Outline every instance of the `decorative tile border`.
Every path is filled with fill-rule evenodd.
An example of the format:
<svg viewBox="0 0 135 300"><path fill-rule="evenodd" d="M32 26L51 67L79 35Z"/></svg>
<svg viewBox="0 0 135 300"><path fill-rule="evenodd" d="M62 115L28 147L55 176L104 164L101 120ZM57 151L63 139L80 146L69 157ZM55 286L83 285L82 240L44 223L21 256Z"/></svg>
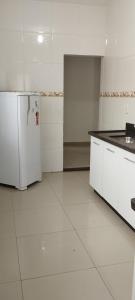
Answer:
<svg viewBox="0 0 135 300"><path fill-rule="evenodd" d="M63 97L64 96L64 92L50 91L51 92L43 91L41 92L40 93L41 96L54 97Z"/></svg>
<svg viewBox="0 0 135 300"><path fill-rule="evenodd" d="M20 93L25 93L23 94L30 93L34 93L42 96L53 97L64 97L64 92L62 91L31 91L17 90L11 90L13 91L8 90L6 91L0 91L1 92L5 92Z"/></svg>
<svg viewBox="0 0 135 300"><path fill-rule="evenodd" d="M100 93L100 97L135 97L135 91L121 91L117 92L102 92Z"/></svg>
<svg viewBox="0 0 135 300"><path fill-rule="evenodd" d="M116 98L120 97L124 98L122 97L135 97L135 90L133 91L120 91L104 92L100 92L100 97L108 98L111 97L116 97ZM64 97L64 92L62 91L31 91L29 92L36 93L37 93L42 96L47 97ZM23 92L25 91L15 91L17 90L13 91L12 89L12 92L18 92L16 93Z"/></svg>

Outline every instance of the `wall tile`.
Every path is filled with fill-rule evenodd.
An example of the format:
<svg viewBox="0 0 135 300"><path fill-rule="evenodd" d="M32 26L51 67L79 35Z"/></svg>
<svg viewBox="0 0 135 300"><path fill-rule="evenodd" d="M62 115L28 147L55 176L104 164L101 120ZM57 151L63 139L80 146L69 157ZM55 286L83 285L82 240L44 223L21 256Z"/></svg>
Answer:
<svg viewBox="0 0 135 300"><path fill-rule="evenodd" d="M103 32L105 17L105 7L103 6L89 6L85 6L76 4L58 3L43 1L12 0L12 6L10 0L6 0L1 2L0 19L0 34L1 46L0 65L5 64L0 75L1 79L0 88L5 89L46 90L63 90L63 68L64 54L89 55L93 54L98 55L103 55L103 48L105 48L105 32ZM37 44L37 36L39 33L43 34L44 40L44 44ZM16 64L25 62L18 75ZM11 62L15 65L15 71L12 71ZM8 77L13 74L13 79Z"/></svg>
<svg viewBox="0 0 135 300"><path fill-rule="evenodd" d="M46 32L51 32L52 28L52 4L46 1L30 1L32 0L26 1L28 0L23 0L23 25L24 31L35 32L39 33L41 32L45 33Z"/></svg>
<svg viewBox="0 0 135 300"><path fill-rule="evenodd" d="M0 29L6 29L11 31L12 30L22 30L22 0L2 0L0 4Z"/></svg>
<svg viewBox="0 0 135 300"><path fill-rule="evenodd" d="M93 35L102 34L104 35L106 28L106 18L104 18L104 17L106 13L106 7L102 6L90 6L80 5L79 8L79 33L82 34L88 35L92 34ZM95 17L96 15L96 19Z"/></svg>
<svg viewBox="0 0 135 300"><path fill-rule="evenodd" d="M127 102L126 107L127 105L126 116L126 122L134 123L135 125L135 98L130 98L125 102Z"/></svg>
<svg viewBox="0 0 135 300"><path fill-rule="evenodd" d="M5 67L5 65L1 64L0 65L0 91L3 91L8 89L7 80L7 71Z"/></svg>
<svg viewBox="0 0 135 300"><path fill-rule="evenodd" d="M22 0L2 0L0 12L0 39L1 43L0 56L0 90L61 91L64 89L64 73L64 55L104 55L105 45L105 14L107 14L103 5L105 0L97 0L96 5L86 6L68 3L60 3L52 1ZM43 142L41 146L43 152L42 156L43 168L44 171L59 171L63 169L63 98L45 98L43 97L41 101L41 110L42 136ZM40 33L43 35L44 41L42 44L37 43L37 37Z"/></svg>
<svg viewBox="0 0 135 300"><path fill-rule="evenodd" d="M61 4L63 3L53 3L52 10L52 29L53 33L57 33L72 34L79 34L80 29L79 20L79 6L77 5L67 3Z"/></svg>
<svg viewBox="0 0 135 300"><path fill-rule="evenodd" d="M63 97L41 97L41 123L63 123Z"/></svg>
<svg viewBox="0 0 135 300"><path fill-rule="evenodd" d="M102 98L104 99L100 99L100 112L99 121L100 119L99 125L99 129L102 130L123 130L125 129L126 117L125 111L126 109L126 101L122 99L106 99Z"/></svg>
<svg viewBox="0 0 135 300"><path fill-rule="evenodd" d="M100 36L90 37L84 36L86 37L80 37L80 55L91 55L104 56L105 54L105 41L104 37Z"/></svg>
<svg viewBox="0 0 135 300"><path fill-rule="evenodd" d="M7 64L7 65L12 63L15 62L15 63L19 62L23 62L23 47L22 32L18 31L11 31L11 32L7 30L0 30L0 63L5 61Z"/></svg>
<svg viewBox="0 0 135 300"><path fill-rule="evenodd" d="M50 33L42 34L44 41L43 39L43 43L39 43L38 40L39 34L37 33L25 32L24 35L24 59L25 63L52 63L52 36Z"/></svg>
<svg viewBox="0 0 135 300"><path fill-rule="evenodd" d="M23 67L23 63L17 63L9 64L5 62L4 63L0 65L0 90L3 91L15 91L20 90L20 91L24 90L24 86Z"/></svg>
<svg viewBox="0 0 135 300"><path fill-rule="evenodd" d="M54 172L63 171L63 148L61 149L54 149L52 150L44 149L44 152L42 152L42 168L43 172Z"/></svg>
<svg viewBox="0 0 135 300"><path fill-rule="evenodd" d="M72 55L79 55L80 53L80 44L81 42L80 37L79 35L75 35L55 34L54 32L53 36L52 47L52 60L55 62L63 63L64 57L65 54Z"/></svg>
<svg viewBox="0 0 135 300"><path fill-rule="evenodd" d="M115 1L110 1L107 20L107 28L108 40L106 50L106 55L103 61L102 67L101 86L101 90L108 91L116 91L123 90L127 91L134 90L135 86L134 82L135 72L135 40L133 37L135 33L135 20L134 16L135 4L132 0L127 1L117 0L113 0Z"/></svg>
<svg viewBox="0 0 135 300"><path fill-rule="evenodd" d="M58 124L56 123L52 124L46 123L41 125L41 133L42 149L51 149L53 150L64 147L63 146L63 126L62 124Z"/></svg>
<svg viewBox="0 0 135 300"><path fill-rule="evenodd" d="M44 90L49 91L56 90L60 91L63 90L63 65L59 64L52 64L34 63L32 64L25 64L24 70L25 82L25 90L29 90L33 91L35 90L40 91Z"/></svg>

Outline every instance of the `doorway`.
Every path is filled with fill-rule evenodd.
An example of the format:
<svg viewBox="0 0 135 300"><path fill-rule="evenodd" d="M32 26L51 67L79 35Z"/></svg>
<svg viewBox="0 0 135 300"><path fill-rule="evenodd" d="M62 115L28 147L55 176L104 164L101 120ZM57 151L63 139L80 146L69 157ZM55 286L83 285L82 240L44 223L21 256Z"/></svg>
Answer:
<svg viewBox="0 0 135 300"><path fill-rule="evenodd" d="M64 170L68 171L69 170L89 169L90 165L90 138L88 134L88 130L98 130L99 101L100 81L101 57L93 56L64 55L64 60Z"/></svg>

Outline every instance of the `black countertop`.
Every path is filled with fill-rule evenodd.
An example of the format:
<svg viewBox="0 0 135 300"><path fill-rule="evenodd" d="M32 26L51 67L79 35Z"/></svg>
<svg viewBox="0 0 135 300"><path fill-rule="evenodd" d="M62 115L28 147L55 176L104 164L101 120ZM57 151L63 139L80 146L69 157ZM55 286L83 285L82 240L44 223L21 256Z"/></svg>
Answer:
<svg viewBox="0 0 135 300"><path fill-rule="evenodd" d="M113 131L89 131L88 134L99 139L109 143L113 145L118 147L135 154L135 138L133 139L133 143L126 143L123 137L117 137L118 136L120 135L124 137L126 136L126 131L124 130L115 130ZM115 137L116 135L116 138Z"/></svg>

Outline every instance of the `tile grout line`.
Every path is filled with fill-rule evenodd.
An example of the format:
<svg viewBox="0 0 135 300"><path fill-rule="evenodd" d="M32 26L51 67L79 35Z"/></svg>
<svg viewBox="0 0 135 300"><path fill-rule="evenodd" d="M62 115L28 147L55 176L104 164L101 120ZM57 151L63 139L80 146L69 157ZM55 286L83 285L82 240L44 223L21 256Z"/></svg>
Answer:
<svg viewBox="0 0 135 300"><path fill-rule="evenodd" d="M20 280L19 280L21 287L21 291L22 295L21 296L22 300L24 300L24 297L22 284L21 273L21 269L19 257L19 252L18 243L18 239L16 230L15 217L15 213L13 201L13 194L11 199L12 201L13 216L14 227L15 233L16 246L17 254L17 259L18 263L19 271ZM17 293L18 295L18 292Z"/></svg>
<svg viewBox="0 0 135 300"><path fill-rule="evenodd" d="M88 256L91 260L93 264L94 265L97 272L99 276L104 284L104 285L108 291L110 295L111 295L113 300L115 300L110 290L108 287L108 286L104 280L101 276L100 271L99 273L98 267L93 258L87 249L85 245L79 235L76 229L75 230L76 234L81 243L85 250Z"/></svg>
<svg viewBox="0 0 135 300"><path fill-rule="evenodd" d="M15 213L14 206L13 209L13 213L14 219L13 217L14 223L14 225L16 237L16 243L18 259L19 270L20 276L20 280L19 282L21 283L21 287L23 299L24 300L23 289L22 285L23 281L32 280L40 278L50 277L58 275L67 274L72 272L73 274L73 272L89 270L90 269L94 269L95 267L93 266L92 268L84 269L73 270L57 273L44 275L42 276L33 277L24 279L21 278L21 274L20 265L19 255L18 242L17 242L19 238L32 236L43 235L49 234L47 235L54 234L60 232L74 232L74 230L73 229L69 230L60 231L44 233L29 235L17 237L16 231L15 220ZM60 202L59 199L56 194L52 188L52 186L50 186L50 184L47 180L48 183L56 197L58 202L58 205L59 203L61 208L62 206ZM12 201L12 206L13 206L13 202ZM66 215L67 218L67 214L63 213ZM62 209L63 211L64 212L64 209ZM72 225L71 223L70 225Z"/></svg>
<svg viewBox="0 0 135 300"><path fill-rule="evenodd" d="M93 266L95 266L95 268L99 276L104 284L104 285L108 291L111 296L113 300L117 300L113 297L112 293L109 288L107 284L103 278L102 277L98 269L98 267L93 258L87 249L84 243L80 237L78 233L76 228L73 226L72 221L71 223L72 225L76 234L76 235L78 238L81 244L86 252L88 256L92 262Z"/></svg>
<svg viewBox="0 0 135 300"><path fill-rule="evenodd" d="M116 299L115 299L114 295L112 293L111 289L109 285L104 279L102 275L98 269L97 270L97 271L101 279L104 283L104 284L112 297L113 300L118 300Z"/></svg>
<svg viewBox="0 0 135 300"><path fill-rule="evenodd" d="M60 272L47 274L35 277L23 278L21 280L17 279L19 280L14 280L2 281L0 282L0 286L5 284L16 283L20 283L22 281L32 280L40 278L52 277L58 275L66 274L70 273L74 273L80 271L85 271L93 269L100 270L100 268L104 268L108 267L117 266L117 265L119 266L125 264L131 264L131 261L124 261L126 262L115 264L111 264L103 266L97 266L93 264L93 266L91 267L86 268L74 269L67 271Z"/></svg>
<svg viewBox="0 0 135 300"><path fill-rule="evenodd" d="M73 229L74 231L74 227L69 217L68 215L67 217L67 213L66 213L62 204L60 200L60 198L57 194L52 185L49 181L48 178L47 180L55 195L58 200L59 203L61 208L62 208L63 211L69 222Z"/></svg>
<svg viewBox="0 0 135 300"><path fill-rule="evenodd" d="M14 280L8 281L10 280L6 281L7 282L4 281L0 282L0 286L6 284L4 285L8 284L15 283L20 283L20 280Z"/></svg>
<svg viewBox="0 0 135 300"><path fill-rule="evenodd" d="M111 267L120 265L127 264L134 262L131 260L126 261L128 260L125 261L116 263L113 263L105 265L97 265L97 269Z"/></svg>
<svg viewBox="0 0 135 300"><path fill-rule="evenodd" d="M49 234L47 235L54 234L60 232L73 232L73 230L69 230L59 231L49 233L48 231L48 233L44 233L29 235L17 237L15 222L15 212L13 204L13 198L12 200L12 204L13 216L14 228L15 232L15 236L17 252L18 264L19 268L20 280L17 281L20 282L21 286L22 298L22 300L24 300L23 288L22 283L23 285L23 281L32 280L40 278L43 278L51 276L51 277L54 276L58 275L65 274L73 272L82 271L86 270L87 269L71 270L66 272L62 272L53 274L49 274L41 276L33 277L25 279L22 279L21 276L21 269L19 257L19 256L18 239L23 237L27 238L26 237L32 236L43 235ZM57 197L58 203L59 205L59 200L57 196L56 199ZM48 182L49 186L51 185ZM56 194L53 192L55 195L56 197ZM53 189L52 188L51 186L52 191ZM61 205L60 206L61 208Z"/></svg>
<svg viewBox="0 0 135 300"><path fill-rule="evenodd" d="M84 271L88 270L95 269L95 267L93 263L93 267L90 268L90 267L86 269L87 268L82 269L66 271L58 273L49 274L41 276L33 277L29 278L21 279L21 284L23 299L24 299L22 284L23 281L33 280L35 279L42 278L51 277L64 274L73 273L80 271ZM68 230L52 232L36 234L36 236L39 235L44 235L48 234L46 235L54 234L60 232L75 232L74 229L74 228L68 217L63 208L61 202L60 204L59 198L52 187L48 181L47 179L47 181L48 183L56 197L60 206L62 209L65 215L69 221L72 226L73 229L72 230ZM35 236L35 234L31 235L16 237L16 241L20 238L30 236ZM17 242L17 246L18 262L19 260L19 253L18 248L18 244ZM19 263L19 270L20 268L20 261ZM21 270L20 272L20 279L21 277ZM15 211L14 212L15 214ZM15 220L15 217L14 218Z"/></svg>
<svg viewBox="0 0 135 300"><path fill-rule="evenodd" d="M85 251L92 262L93 266L95 266L95 268L99 276L104 284L104 285L107 289L110 295L111 295L113 300L115 300L111 292L103 278L102 278L100 273L98 269L98 267L94 260L93 259L93 258L90 254L86 247L85 246L85 245L79 235L75 227L73 225L74 229L74 230L76 234L76 235L78 238Z"/></svg>
<svg viewBox="0 0 135 300"><path fill-rule="evenodd" d="M77 272L86 271L94 269L97 269L94 267L90 268L85 269L85 268L73 270L65 271L64 272L52 273L48 274L35 277L24 278L23 277L22 282L25 281L33 280L43 278L47 278L55 276L60 276L64 274L77 273Z"/></svg>
<svg viewBox="0 0 135 300"><path fill-rule="evenodd" d="M22 294L23 294L22 282L26 280L33 280L38 278L42 278L52 276L64 274L74 272L86 270L96 269L102 281L106 287L109 293L112 297L114 300L114 298L108 286L104 280L104 279L100 273L99 267L106 267L111 265L97 266L96 262L95 264L94 262L93 265L93 267L91 268L76 270L67 271L53 274L49 274L41 276L29 278L23 279L21 279L21 274L19 258L19 253L18 244L17 242L19 238L32 236L43 235L47 235L54 234L60 232L75 232L75 233L83 247L88 256L91 260L93 263L93 259L92 257L91 259L90 253L88 253L87 249L83 243L79 234L77 231L78 229L75 228L66 211L64 206L60 200L60 198L57 194L53 186L47 178L47 181L49 185L57 199L58 203L62 209L69 222L73 229L59 231L53 232L43 233L23 236L17 237L17 234L16 236L17 252L18 256L18 260L20 275L21 284ZM15 232L16 234L15 219L15 210L13 209L14 222ZM110 264L112 265L116 265L130 262L128 261L126 262L122 262L114 264ZM12 204L13 206L13 202L12 200ZM24 295L23 298L24 300Z"/></svg>
<svg viewBox="0 0 135 300"><path fill-rule="evenodd" d="M56 193L56 192L53 187L50 183L49 181L48 181L57 198L58 198L58 200L65 214L72 226L74 231L80 242L83 247L83 248L92 262L93 264L94 267L95 265L95 269L96 269L99 276L101 280L106 288L108 292L112 298L114 300L116 300L112 294L112 293L108 287L108 286L104 280L101 276L101 275L98 269L96 264L93 259L90 255L82 240L79 235L76 229L72 223L72 222L69 217L67 213L64 208L64 207L60 201L60 199Z"/></svg>
<svg viewBox="0 0 135 300"><path fill-rule="evenodd" d="M56 235L54 234L65 232L65 233L69 232L73 232L73 229L69 229L65 230L54 231L48 232L36 233L25 235L17 236L17 240L21 239L22 238L27 238L25 239L39 236L41 236L39 237L43 236Z"/></svg>

